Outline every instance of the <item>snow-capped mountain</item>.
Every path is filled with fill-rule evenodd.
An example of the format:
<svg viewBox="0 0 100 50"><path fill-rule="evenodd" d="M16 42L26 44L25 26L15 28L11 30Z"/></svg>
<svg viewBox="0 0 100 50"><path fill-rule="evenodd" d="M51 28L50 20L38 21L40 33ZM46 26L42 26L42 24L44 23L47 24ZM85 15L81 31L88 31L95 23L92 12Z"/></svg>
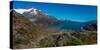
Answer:
<svg viewBox="0 0 100 50"><path fill-rule="evenodd" d="M15 11L21 14L27 18L34 23L36 23L41 26L48 26L54 24L57 20L57 19L51 16L44 13L40 10L33 7L34 8L24 9L14 9Z"/></svg>
<svg viewBox="0 0 100 50"><path fill-rule="evenodd" d="M35 18L36 16L40 17L37 15L43 14L45 13L43 13L39 10L35 8L31 8L27 10L22 13L25 17L31 18Z"/></svg>
<svg viewBox="0 0 100 50"><path fill-rule="evenodd" d="M33 22L37 20L36 17L37 19L36 15L37 17L40 13L41 15L41 10L35 9L37 8L31 7L33 8L25 9L14 9L16 12L21 14L28 18L29 18L29 20ZM43 13L42 12L42 14L43 14Z"/></svg>
<svg viewBox="0 0 100 50"><path fill-rule="evenodd" d="M40 10L37 9L32 7L33 8L25 9L14 9L15 11L21 14L23 14L25 12L30 12L32 14L36 15Z"/></svg>

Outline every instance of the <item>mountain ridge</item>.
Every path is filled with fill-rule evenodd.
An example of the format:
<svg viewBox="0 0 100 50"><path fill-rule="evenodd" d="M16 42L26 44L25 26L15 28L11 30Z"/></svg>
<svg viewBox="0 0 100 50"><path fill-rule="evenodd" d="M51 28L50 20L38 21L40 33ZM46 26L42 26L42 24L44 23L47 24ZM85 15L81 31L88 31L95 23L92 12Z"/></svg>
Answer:
<svg viewBox="0 0 100 50"><path fill-rule="evenodd" d="M56 18L52 16L46 14L35 8L32 8L28 9L28 10L23 12L22 14L27 18L34 23L36 23L40 26L45 28L52 27L60 29L65 29L69 30L67 29L72 30L80 30L84 29L87 24L88 25L91 24L97 20L93 20L85 22L76 21L68 20L59 20ZM34 12L37 11L37 13ZM95 25L96 25L96 24L95 23ZM83 27L84 27L84 28L83 28Z"/></svg>

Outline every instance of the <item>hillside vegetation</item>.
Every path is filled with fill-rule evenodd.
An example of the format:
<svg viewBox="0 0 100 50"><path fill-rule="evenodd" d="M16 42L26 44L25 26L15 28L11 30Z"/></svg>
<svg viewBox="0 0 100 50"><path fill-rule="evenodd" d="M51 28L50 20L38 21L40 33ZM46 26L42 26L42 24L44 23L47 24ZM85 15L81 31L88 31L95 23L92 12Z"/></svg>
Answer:
<svg viewBox="0 0 100 50"><path fill-rule="evenodd" d="M13 29L13 34L12 32L13 36L13 47L14 49L18 48L16 49L29 48L33 48L48 47L52 47L65 46L80 45L95 44L97 43L97 32L95 29L94 31L92 30L93 31L89 30L76 31L70 30L56 30L54 29L53 31L51 27L51 30L47 31L47 29L42 26L40 26L36 23L34 23L32 22L21 14L18 13L13 10L9 13L14 14L10 16L13 18L13 22L12 20L13 24L13 27L12 25Z"/></svg>

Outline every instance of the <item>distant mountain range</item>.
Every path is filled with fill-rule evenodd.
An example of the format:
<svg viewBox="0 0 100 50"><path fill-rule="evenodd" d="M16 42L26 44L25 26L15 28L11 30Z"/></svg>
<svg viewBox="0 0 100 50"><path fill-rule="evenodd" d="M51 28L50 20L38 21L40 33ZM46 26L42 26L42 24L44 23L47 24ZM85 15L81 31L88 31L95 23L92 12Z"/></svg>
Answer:
<svg viewBox="0 0 100 50"><path fill-rule="evenodd" d="M35 8L32 8L28 9L22 9L20 12L19 9L14 9L15 11L21 14L27 18L32 22L35 23L39 26L46 28L51 28L49 27L60 29L73 30L97 30L97 20L95 20L84 22L80 22L68 20L59 20L55 18L52 16L46 14L42 12L42 11Z"/></svg>
<svg viewBox="0 0 100 50"><path fill-rule="evenodd" d="M93 31L94 29L96 32L97 28L97 20L91 20L93 21L89 21L84 23L86 25L82 27L82 29L89 30Z"/></svg>
<svg viewBox="0 0 100 50"><path fill-rule="evenodd" d="M72 21L64 20L66 21L63 21L60 23L54 26L61 29L74 30L97 30L96 27L97 29L97 24L96 20L84 22L80 22Z"/></svg>

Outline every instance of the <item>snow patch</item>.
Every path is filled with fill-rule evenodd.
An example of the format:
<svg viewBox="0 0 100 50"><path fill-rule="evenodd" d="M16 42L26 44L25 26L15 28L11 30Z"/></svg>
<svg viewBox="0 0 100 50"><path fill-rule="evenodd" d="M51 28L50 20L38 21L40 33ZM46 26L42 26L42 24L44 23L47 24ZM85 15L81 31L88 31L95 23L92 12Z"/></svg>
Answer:
<svg viewBox="0 0 100 50"><path fill-rule="evenodd" d="M30 12L30 13L35 15L39 12L37 11L41 11L35 8L31 8L29 9L14 9L15 11L21 14L23 14L25 12Z"/></svg>
<svg viewBox="0 0 100 50"><path fill-rule="evenodd" d="M16 12L22 14L26 11L28 10L26 9L14 9Z"/></svg>

